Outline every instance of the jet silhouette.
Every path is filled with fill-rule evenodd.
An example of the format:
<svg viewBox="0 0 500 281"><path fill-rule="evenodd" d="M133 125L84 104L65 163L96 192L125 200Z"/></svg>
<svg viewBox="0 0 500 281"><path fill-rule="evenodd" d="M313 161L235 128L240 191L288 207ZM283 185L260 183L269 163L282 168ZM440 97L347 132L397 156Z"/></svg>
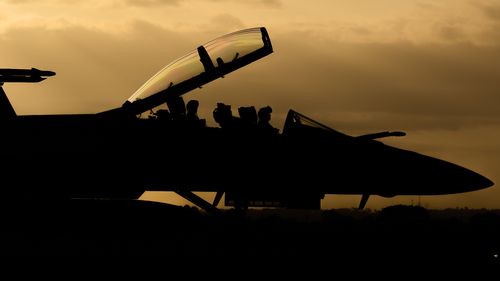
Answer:
<svg viewBox="0 0 500 281"><path fill-rule="evenodd" d="M267 30L263 27L237 31L209 42L168 65L151 78L120 107L94 114L18 116L0 86L0 122L3 132L0 143L4 149L2 170L0 180L4 197L19 200L65 200L79 198L137 199L146 191L173 191L209 212L217 212L221 199L225 194L225 205L241 209L257 206L310 209L320 209L322 198L327 194L361 194L360 208L364 207L370 195L389 197L400 195L435 195L468 192L493 186L493 182L481 175L450 162L383 144L377 139L393 136L404 136L403 132L383 132L358 136L351 136L337 131L293 110L289 111L284 127L281 132L261 122L272 108L264 109L257 119L255 108L240 108L240 117L233 116L227 105L220 103L214 115L221 127L208 127L196 115L197 103L189 103L187 112L183 95L210 82L272 53L273 49ZM56 73L34 69L0 69L0 83L39 82ZM209 203L192 192L216 192L215 200ZM166 104L168 109L154 109ZM144 119L146 112L154 113Z"/></svg>

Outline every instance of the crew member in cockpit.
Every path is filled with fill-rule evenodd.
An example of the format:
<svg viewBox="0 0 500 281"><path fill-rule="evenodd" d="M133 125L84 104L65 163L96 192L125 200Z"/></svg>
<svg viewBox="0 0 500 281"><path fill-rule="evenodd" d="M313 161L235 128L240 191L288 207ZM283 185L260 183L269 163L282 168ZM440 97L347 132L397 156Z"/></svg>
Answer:
<svg viewBox="0 0 500 281"><path fill-rule="evenodd" d="M195 127L205 127L206 125L206 120L204 119L200 119L198 116L198 110L199 104L198 100L191 100L187 103L186 108L186 120L188 125Z"/></svg>
<svg viewBox="0 0 500 281"><path fill-rule="evenodd" d="M235 127L235 122L234 117L232 114L231 106L223 103L217 103L217 107L214 109L213 114L214 120L218 123L221 128L226 129L234 129Z"/></svg>
<svg viewBox="0 0 500 281"><path fill-rule="evenodd" d="M258 119L257 126L260 132L267 134L277 134L279 133L279 129L275 128L270 124L272 109L270 106L265 106L267 107L260 108L258 112Z"/></svg>
<svg viewBox="0 0 500 281"><path fill-rule="evenodd" d="M171 117L174 122L181 122L185 120L186 114L186 107L183 98L179 96L174 96L167 99L167 105L169 109Z"/></svg>

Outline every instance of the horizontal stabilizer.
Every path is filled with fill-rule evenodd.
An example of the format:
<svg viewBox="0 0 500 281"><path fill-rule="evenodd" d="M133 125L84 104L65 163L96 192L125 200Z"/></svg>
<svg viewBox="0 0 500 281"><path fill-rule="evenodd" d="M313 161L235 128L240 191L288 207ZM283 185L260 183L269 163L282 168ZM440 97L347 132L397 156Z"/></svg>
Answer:
<svg viewBox="0 0 500 281"><path fill-rule="evenodd" d="M34 68L28 69L8 69L2 68L0 71L0 83L13 82L30 83L34 83L42 81L48 77L53 76L57 73L50 71L45 71Z"/></svg>

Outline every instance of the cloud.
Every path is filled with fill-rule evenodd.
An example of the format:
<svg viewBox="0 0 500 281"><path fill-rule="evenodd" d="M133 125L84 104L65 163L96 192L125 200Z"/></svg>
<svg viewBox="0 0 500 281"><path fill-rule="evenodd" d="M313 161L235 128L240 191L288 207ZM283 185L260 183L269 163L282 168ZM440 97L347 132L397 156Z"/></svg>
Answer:
<svg viewBox="0 0 500 281"><path fill-rule="evenodd" d="M245 27L244 23L238 18L229 14L219 14L211 20L211 26L212 28L221 29L219 28L228 29L240 29Z"/></svg>
<svg viewBox="0 0 500 281"><path fill-rule="evenodd" d="M37 0L7 0L6 3L17 5L30 4L34 3L38 5L51 5L55 4L60 5L62 4L67 5L72 5L78 3L84 3L89 1L77 0L45 0L41 1Z"/></svg>
<svg viewBox="0 0 500 281"><path fill-rule="evenodd" d="M259 3L259 4L271 7L276 7L276 8L284 6L283 5L283 3L279 0L261 0L256 2Z"/></svg>
<svg viewBox="0 0 500 281"><path fill-rule="evenodd" d="M93 5L97 4L102 6L103 5L109 5L113 6L113 4L121 3L132 6L147 7L151 7L165 5L177 5L185 0L118 0L98 1L94 1L97 3L89 3L90 0L45 0L41 1L37 0L6 0L10 4L21 5L25 4L48 5L69 5L80 4Z"/></svg>
<svg viewBox="0 0 500 281"><path fill-rule="evenodd" d="M452 25L448 24L449 25L442 25L436 29L439 37L445 40L446 41L460 41L465 40L466 36L464 29L461 27L456 25Z"/></svg>
<svg viewBox="0 0 500 281"><path fill-rule="evenodd" d="M253 6L259 6L275 8L279 8L283 6L282 2L279 0L246 0L242 1L238 0L209 0L209 2L229 2L246 5ZM187 2L184 0L121 0L128 4L135 6L151 7L163 5L177 5L182 2ZM26 1L34 1L32 0L23 0ZM205 0L198 0L201 1L207 1Z"/></svg>
<svg viewBox="0 0 500 281"><path fill-rule="evenodd" d="M12 4L23 4L35 2L39 2L35 0L8 0L5 2Z"/></svg>
<svg viewBox="0 0 500 281"><path fill-rule="evenodd" d="M132 6L147 7L151 7L165 5L177 5L184 0L125 0L125 3Z"/></svg>
<svg viewBox="0 0 500 281"><path fill-rule="evenodd" d="M416 5L419 8L423 10L429 11L433 11L435 10L439 8L437 7L435 3L427 2L417 2Z"/></svg>
<svg viewBox="0 0 500 281"><path fill-rule="evenodd" d="M231 2L235 3L248 5L253 6L263 6L273 8L280 8L284 5L283 4L280 0L210 0L208 1L215 2Z"/></svg>
<svg viewBox="0 0 500 281"><path fill-rule="evenodd" d="M481 10L488 18L496 21L500 21L500 5L496 4L496 5L489 4L491 5L481 4L478 3L477 5Z"/></svg>

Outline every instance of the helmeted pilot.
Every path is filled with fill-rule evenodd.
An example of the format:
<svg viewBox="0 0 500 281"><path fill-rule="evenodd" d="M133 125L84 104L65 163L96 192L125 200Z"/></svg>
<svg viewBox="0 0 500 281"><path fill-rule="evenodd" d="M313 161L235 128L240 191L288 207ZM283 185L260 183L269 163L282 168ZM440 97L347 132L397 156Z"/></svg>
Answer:
<svg viewBox="0 0 500 281"><path fill-rule="evenodd" d="M259 130L260 131L264 133L275 134L276 134L280 131L276 128L275 128L270 124L272 109L270 106L265 106L267 107L260 108L258 112L258 119L257 126Z"/></svg>

